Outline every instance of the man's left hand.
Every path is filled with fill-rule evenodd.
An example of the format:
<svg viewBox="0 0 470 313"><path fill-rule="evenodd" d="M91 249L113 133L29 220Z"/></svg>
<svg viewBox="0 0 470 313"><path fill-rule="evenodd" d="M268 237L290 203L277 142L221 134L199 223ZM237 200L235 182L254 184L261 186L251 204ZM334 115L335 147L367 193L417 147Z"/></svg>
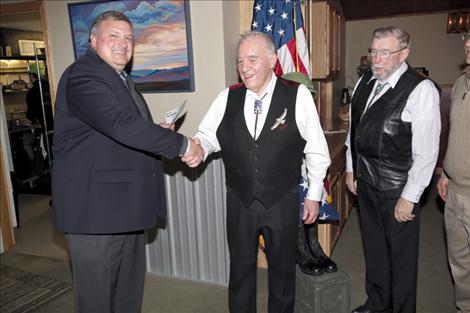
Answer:
<svg viewBox="0 0 470 313"><path fill-rule="evenodd" d="M306 199L304 201L304 205L303 218L304 224L311 224L317 219L319 212L319 203L320 202L312 200Z"/></svg>
<svg viewBox="0 0 470 313"><path fill-rule="evenodd" d="M399 222L405 222L413 220L415 216L412 212L415 205L414 203L405 199L401 197L400 197L395 205L394 214L395 219Z"/></svg>

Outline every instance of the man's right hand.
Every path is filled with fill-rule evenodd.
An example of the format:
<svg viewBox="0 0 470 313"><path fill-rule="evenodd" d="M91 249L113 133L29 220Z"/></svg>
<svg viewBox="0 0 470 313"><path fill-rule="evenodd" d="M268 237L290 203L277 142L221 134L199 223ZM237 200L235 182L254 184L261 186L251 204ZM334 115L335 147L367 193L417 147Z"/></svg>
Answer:
<svg viewBox="0 0 470 313"><path fill-rule="evenodd" d="M449 179L443 174L440 178L437 184L437 190L439 195L444 202L446 201L447 189L449 181Z"/></svg>
<svg viewBox="0 0 470 313"><path fill-rule="evenodd" d="M346 184L347 186L350 191L355 195L357 195L357 182L354 178L354 176L353 172L346 172L346 178L345 176Z"/></svg>
<svg viewBox="0 0 470 313"><path fill-rule="evenodd" d="M195 138L196 139L189 139L189 144L190 146L188 151L181 158L182 161L186 163L189 167L193 168L198 166L203 160L204 155L204 151L200 143L199 139Z"/></svg>

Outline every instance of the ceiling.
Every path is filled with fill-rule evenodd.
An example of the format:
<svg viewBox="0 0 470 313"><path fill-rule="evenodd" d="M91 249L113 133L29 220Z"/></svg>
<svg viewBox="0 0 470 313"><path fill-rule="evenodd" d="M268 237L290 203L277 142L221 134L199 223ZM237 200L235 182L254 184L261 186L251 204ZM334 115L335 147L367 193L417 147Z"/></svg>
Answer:
<svg viewBox="0 0 470 313"><path fill-rule="evenodd" d="M431 13L432 12L450 12L465 9L470 12L470 0L340 0L346 20L356 20L403 15Z"/></svg>

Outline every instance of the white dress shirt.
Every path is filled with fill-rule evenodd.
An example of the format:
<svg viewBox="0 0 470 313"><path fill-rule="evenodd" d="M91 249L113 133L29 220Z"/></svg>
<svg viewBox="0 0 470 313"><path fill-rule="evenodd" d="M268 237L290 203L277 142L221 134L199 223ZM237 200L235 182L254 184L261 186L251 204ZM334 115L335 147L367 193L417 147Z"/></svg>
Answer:
<svg viewBox="0 0 470 313"><path fill-rule="evenodd" d="M439 150L439 139L441 127L440 111L439 104L440 98L437 90L431 80L427 79L417 85L415 89L410 94L405 107L401 115L401 119L407 122L411 122L412 138L412 156L413 162L408 174L408 178L401 195L405 199L412 202L417 203L419 200L423 191L428 185L431 179L437 159ZM403 73L408 69L408 65L404 62L387 80L381 82L386 84L380 93L372 100L374 92L372 92L367 102L367 108L374 104L390 88L394 88ZM346 172L353 172L352 158L350 147L350 129L346 141L347 148L346 159ZM373 89L374 91L379 81L377 80ZM355 86L355 90L361 81L360 79Z"/></svg>
<svg viewBox="0 0 470 313"><path fill-rule="evenodd" d="M306 141L306 145L304 149L309 182L309 190L307 195L307 199L320 201L323 187L323 180L330 162L328 147L320 124L314 101L309 90L303 85L299 85L296 102L295 120L301 136ZM226 109L229 90L229 87L219 93L204 117L195 136L200 139L205 152L204 159L211 153L216 152L221 150L216 134L216 132L223 118ZM247 90L244 106L244 115L247 127L251 135L254 136L255 119L254 108L254 104L255 100L262 100L262 111L258 116L256 136L257 139L265 123L277 79L273 72L270 82L266 88L262 93L260 98L255 92ZM268 125L267 131L273 125Z"/></svg>

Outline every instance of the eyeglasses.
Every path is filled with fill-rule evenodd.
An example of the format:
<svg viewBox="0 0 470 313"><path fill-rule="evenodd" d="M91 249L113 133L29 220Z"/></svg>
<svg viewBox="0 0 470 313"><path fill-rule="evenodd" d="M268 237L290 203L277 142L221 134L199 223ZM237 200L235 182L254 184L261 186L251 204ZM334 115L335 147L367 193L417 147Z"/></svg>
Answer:
<svg viewBox="0 0 470 313"><path fill-rule="evenodd" d="M401 51L407 48L408 47L404 47L402 48L394 51L384 50L378 50L370 48L368 50L368 54L370 58L376 57L379 56L384 60L388 60L392 55L393 54Z"/></svg>

